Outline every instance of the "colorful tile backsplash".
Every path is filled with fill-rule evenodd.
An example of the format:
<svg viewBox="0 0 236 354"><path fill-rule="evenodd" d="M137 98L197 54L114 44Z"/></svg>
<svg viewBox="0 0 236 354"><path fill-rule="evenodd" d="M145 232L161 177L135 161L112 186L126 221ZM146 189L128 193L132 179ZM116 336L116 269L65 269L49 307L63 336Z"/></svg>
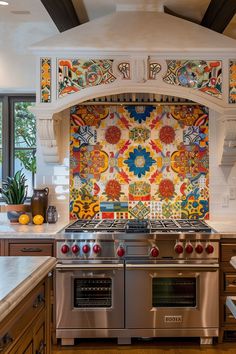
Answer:
<svg viewBox="0 0 236 354"><path fill-rule="evenodd" d="M151 106L130 105L124 106L90 106L82 105L71 108L70 181L70 218L192 218L209 219L209 156L208 133L208 111L206 107L197 105Z"/></svg>

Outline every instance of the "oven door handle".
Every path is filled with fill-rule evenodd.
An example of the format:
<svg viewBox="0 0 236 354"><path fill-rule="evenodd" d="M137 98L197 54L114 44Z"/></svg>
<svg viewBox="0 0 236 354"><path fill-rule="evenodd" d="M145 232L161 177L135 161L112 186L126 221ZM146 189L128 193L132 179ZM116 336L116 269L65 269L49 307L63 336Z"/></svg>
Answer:
<svg viewBox="0 0 236 354"><path fill-rule="evenodd" d="M56 266L56 270L63 271L71 270L88 269L119 269L124 268L124 265L122 264L72 264L57 264Z"/></svg>
<svg viewBox="0 0 236 354"><path fill-rule="evenodd" d="M127 263L126 265L126 269L157 269L161 268L176 269L193 269L210 270L218 269L219 268L219 264L207 264L209 265L203 264L137 264Z"/></svg>

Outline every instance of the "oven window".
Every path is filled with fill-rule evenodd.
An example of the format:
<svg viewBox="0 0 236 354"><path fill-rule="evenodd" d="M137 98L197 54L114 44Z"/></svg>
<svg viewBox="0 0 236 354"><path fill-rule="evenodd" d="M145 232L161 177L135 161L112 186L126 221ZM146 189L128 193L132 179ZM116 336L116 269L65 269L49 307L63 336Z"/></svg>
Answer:
<svg viewBox="0 0 236 354"><path fill-rule="evenodd" d="M74 281L74 308L108 308L112 306L112 278L75 278Z"/></svg>
<svg viewBox="0 0 236 354"><path fill-rule="evenodd" d="M152 283L152 306L155 307L196 307L196 278L185 278L167 277L161 278L153 278Z"/></svg>

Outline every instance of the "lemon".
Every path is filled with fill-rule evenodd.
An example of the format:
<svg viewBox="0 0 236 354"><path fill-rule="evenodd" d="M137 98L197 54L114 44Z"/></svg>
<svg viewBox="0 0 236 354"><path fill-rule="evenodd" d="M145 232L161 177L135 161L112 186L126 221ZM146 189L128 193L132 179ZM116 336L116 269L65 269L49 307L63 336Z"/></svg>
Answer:
<svg viewBox="0 0 236 354"><path fill-rule="evenodd" d="M33 218L33 223L37 225L41 225L44 221L44 217L43 216L38 214L39 215L35 215Z"/></svg>
<svg viewBox="0 0 236 354"><path fill-rule="evenodd" d="M20 215L18 220L20 224L25 225L29 223L30 219L28 215L26 214L22 214Z"/></svg>

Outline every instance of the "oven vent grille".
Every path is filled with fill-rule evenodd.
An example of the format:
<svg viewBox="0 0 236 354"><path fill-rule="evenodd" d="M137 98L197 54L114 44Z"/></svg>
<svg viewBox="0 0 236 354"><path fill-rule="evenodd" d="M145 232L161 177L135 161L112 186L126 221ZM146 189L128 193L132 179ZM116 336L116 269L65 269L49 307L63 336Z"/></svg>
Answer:
<svg viewBox="0 0 236 354"><path fill-rule="evenodd" d="M83 104L87 105L94 104L143 104L147 105L156 104L177 104L175 103L186 105L191 105L196 103L193 101L178 97L165 95L145 93L123 93L125 94L112 95L99 97L88 101L83 102Z"/></svg>

